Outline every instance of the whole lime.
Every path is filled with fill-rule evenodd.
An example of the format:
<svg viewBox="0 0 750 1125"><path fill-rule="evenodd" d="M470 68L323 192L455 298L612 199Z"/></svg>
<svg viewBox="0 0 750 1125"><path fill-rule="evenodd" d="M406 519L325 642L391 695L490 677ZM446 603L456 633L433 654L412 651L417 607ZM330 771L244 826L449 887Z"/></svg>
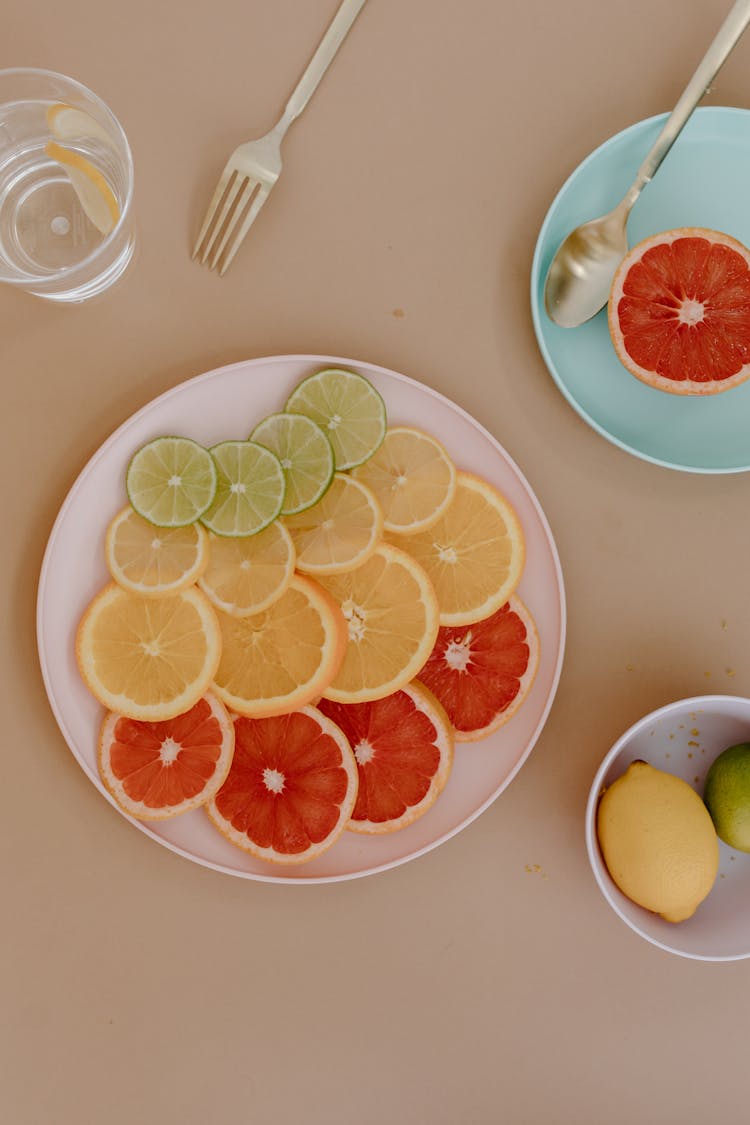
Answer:
<svg viewBox="0 0 750 1125"><path fill-rule="evenodd" d="M704 800L715 826L717 834L723 841L736 850L750 853L750 741L729 747L716 758L708 771L704 788Z"/></svg>

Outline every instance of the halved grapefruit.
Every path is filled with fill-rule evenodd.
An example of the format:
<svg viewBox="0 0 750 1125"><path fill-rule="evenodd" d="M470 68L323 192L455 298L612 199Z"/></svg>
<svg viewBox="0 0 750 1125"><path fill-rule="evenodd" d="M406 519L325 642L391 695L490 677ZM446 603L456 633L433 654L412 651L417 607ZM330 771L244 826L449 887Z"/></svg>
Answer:
<svg viewBox="0 0 750 1125"><path fill-rule="evenodd" d="M428 811L444 788L452 768L454 739L450 723L442 707L427 689L415 682L384 699L363 704L342 704L322 699L318 707L344 731L354 752L359 775L359 789L356 803L347 827L355 832L376 834L391 832L407 826Z"/></svg>
<svg viewBox="0 0 750 1125"><path fill-rule="evenodd" d="M166 819L200 806L212 798L226 779L231 764L234 746L234 732L231 720L222 703L212 693L208 693L187 712L167 721L145 722L110 713L105 717L100 734L98 755L99 771L105 786L121 808L132 816L146 820Z"/></svg>
<svg viewBox="0 0 750 1125"><path fill-rule="evenodd" d="M750 251L731 236L702 228L681 228L657 234L639 243L624 258L614 278L609 301L608 319L611 337L620 362L638 379L657 389L683 395L712 394L732 388L750 377Z"/></svg>
<svg viewBox="0 0 750 1125"><path fill-rule="evenodd" d="M282 864L298 864L309 861L331 847L343 831L354 807L358 786L357 767L347 739L339 727L312 706L288 714L266 719L235 718L235 755L227 780L206 808L213 823L230 842L264 860Z"/></svg>
<svg viewBox="0 0 750 1125"><path fill-rule="evenodd" d="M444 627L439 630L438 639L427 662L419 674L419 680L428 687L443 706L453 726L457 741L476 741L495 731L516 713L531 688L539 664L539 642L536 627L528 610L518 596L513 596L506 604L489 617L467 627Z"/></svg>

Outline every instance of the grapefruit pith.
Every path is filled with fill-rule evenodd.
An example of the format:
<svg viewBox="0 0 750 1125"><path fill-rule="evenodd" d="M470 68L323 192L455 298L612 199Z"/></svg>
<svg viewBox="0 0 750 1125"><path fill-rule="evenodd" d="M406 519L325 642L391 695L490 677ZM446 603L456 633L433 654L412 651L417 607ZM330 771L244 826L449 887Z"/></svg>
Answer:
<svg viewBox="0 0 750 1125"><path fill-rule="evenodd" d="M518 597L514 596L489 618L466 627L444 627L440 629L436 643L427 662L419 674L419 679L428 687L443 706L453 726L457 741L476 741L495 731L515 714L530 690L539 663L539 644L537 632L530 613Z"/></svg>
<svg viewBox="0 0 750 1125"><path fill-rule="evenodd" d="M348 827L352 831L364 833L386 833L405 827L428 811L444 788L449 776L453 760L453 733L447 716L432 694L420 684L413 682L394 694L377 701L358 704L342 704L323 699L318 707L345 732L353 750L359 772L359 787L357 799Z"/></svg>
<svg viewBox="0 0 750 1125"><path fill-rule="evenodd" d="M635 246L623 260L613 280L608 311L610 334L619 360L635 377L657 389L683 395L712 394L729 389L750 378L750 250L729 235L701 228L681 228L654 235Z"/></svg>
<svg viewBox="0 0 750 1125"><path fill-rule="evenodd" d="M235 718L235 754L228 777L214 799L205 807L213 823L230 842L262 859L283 864L299 864L315 858L330 847L343 831L356 801L358 778L354 756L343 732L317 709L309 706L285 715L261 719Z"/></svg>
<svg viewBox="0 0 750 1125"><path fill-rule="evenodd" d="M222 703L208 692L187 712L168 721L149 722L131 719L110 712L105 719L100 732L98 759L100 775L107 789L124 811L140 819L165 819L198 807L213 797L225 780L231 764L234 746L234 732L231 720Z"/></svg>

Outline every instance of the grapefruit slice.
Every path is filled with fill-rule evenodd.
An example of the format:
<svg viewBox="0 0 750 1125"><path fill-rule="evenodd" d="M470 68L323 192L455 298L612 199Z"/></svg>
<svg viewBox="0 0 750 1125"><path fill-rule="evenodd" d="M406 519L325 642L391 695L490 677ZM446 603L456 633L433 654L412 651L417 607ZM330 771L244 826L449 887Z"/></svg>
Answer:
<svg viewBox="0 0 750 1125"><path fill-rule="evenodd" d="M322 692L326 698L344 703L365 702L382 698L403 687L417 674L432 650L438 631L438 607L433 588L423 569L407 553L382 542L367 563L345 574L322 577L318 580L342 609L348 632L348 642L340 668Z"/></svg>
<svg viewBox="0 0 750 1125"><path fill-rule="evenodd" d="M311 860L331 847L345 829L356 799L358 779L356 764L346 737L336 725L312 706L285 715L262 719L239 717L235 720L235 752L229 775L214 799L206 807L211 820L228 841L262 859L281 864L299 864Z"/></svg>
<svg viewBox="0 0 750 1125"><path fill-rule="evenodd" d="M444 708L453 726L457 741L476 741L497 730L515 714L531 688L539 664L539 642L536 627L529 611L518 597L514 596L507 603L488 618L467 627L445 627L440 629L434 649L418 677L434 694Z"/></svg>
<svg viewBox="0 0 750 1125"><path fill-rule="evenodd" d="M750 250L728 235L700 228L681 228L652 236L636 245L623 260L613 280L608 311L610 334L619 360L636 378L660 390L682 395L711 394L730 389L750 377Z"/></svg>
<svg viewBox="0 0 750 1125"><path fill-rule="evenodd" d="M339 608L325 591L310 579L295 574L283 595L264 612L242 618L217 612L222 641L222 656L214 681L215 691L229 708L241 715L258 718L279 715L302 707L319 697L340 667L346 645L346 624Z"/></svg>
<svg viewBox="0 0 750 1125"><path fill-rule="evenodd" d="M455 495L442 517L428 530L395 540L423 567L433 584L439 605L441 626L466 625L489 616L507 601L518 585L525 560L524 535L517 516L509 501L487 482L469 473L458 472Z"/></svg>
<svg viewBox="0 0 750 1125"><path fill-rule="evenodd" d="M234 728L225 707L214 695L207 693L189 711L170 720L159 722L142 722L109 712L101 728L98 758L100 775L106 787L119 806L130 815L143 820L166 819L203 805L215 795L225 780L231 764L234 746Z"/></svg>
<svg viewBox="0 0 750 1125"><path fill-rule="evenodd" d="M81 674L90 691L107 709L133 719L159 721L173 718L192 708L208 689L218 666L221 652L221 635L216 615L205 595L194 586L161 598L145 597L123 589L112 582L96 595L82 617L76 636L76 656Z"/></svg>
<svg viewBox="0 0 750 1125"><path fill-rule="evenodd" d="M447 782L453 762L453 733L447 715L431 693L418 683L414 682L380 701L349 705L322 700L318 707L343 730L353 750L359 774L358 796L348 826L351 831L371 834L391 832L405 827L426 813L432 806Z"/></svg>

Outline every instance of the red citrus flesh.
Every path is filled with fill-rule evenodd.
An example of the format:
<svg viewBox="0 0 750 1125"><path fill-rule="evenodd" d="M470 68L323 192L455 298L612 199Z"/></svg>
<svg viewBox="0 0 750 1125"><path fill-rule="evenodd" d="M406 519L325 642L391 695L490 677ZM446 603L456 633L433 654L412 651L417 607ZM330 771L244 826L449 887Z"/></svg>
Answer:
<svg viewBox="0 0 750 1125"><path fill-rule="evenodd" d="M515 596L491 616L470 626L441 628L435 646L419 677L443 706L454 728L456 741L475 741L504 725L518 709L530 690L538 666L539 646L536 628L529 612L519 598Z"/></svg>
<svg viewBox="0 0 750 1125"><path fill-rule="evenodd" d="M165 819L197 807L207 802L217 791L226 777L232 760L234 737L231 721L222 703L210 693L185 713L166 721L141 721L109 713L105 719L100 733L99 754L100 773L108 790L124 810L140 819Z"/></svg>
<svg viewBox="0 0 750 1125"><path fill-rule="evenodd" d="M312 706L286 715L259 719L238 716L235 720L235 755L227 780L206 809L213 822L232 843L261 858L278 863L300 863L312 859L332 845L344 829L355 802L357 790L357 769L348 741L337 726Z"/></svg>
<svg viewBox="0 0 750 1125"><path fill-rule="evenodd" d="M359 789L356 803L348 826L350 830L367 833L391 832L410 824L430 808L444 787L449 775L453 758L453 736L447 716L429 691L417 683L413 683L381 700L357 704L344 704L322 699L319 706L345 733L354 752L359 775Z"/></svg>
<svg viewBox="0 0 750 1125"><path fill-rule="evenodd" d="M609 328L619 360L633 375L655 388L679 394L712 394L732 388L750 377L750 250L728 235L699 228L683 228L653 236L634 247L621 263L613 281L609 304Z"/></svg>

